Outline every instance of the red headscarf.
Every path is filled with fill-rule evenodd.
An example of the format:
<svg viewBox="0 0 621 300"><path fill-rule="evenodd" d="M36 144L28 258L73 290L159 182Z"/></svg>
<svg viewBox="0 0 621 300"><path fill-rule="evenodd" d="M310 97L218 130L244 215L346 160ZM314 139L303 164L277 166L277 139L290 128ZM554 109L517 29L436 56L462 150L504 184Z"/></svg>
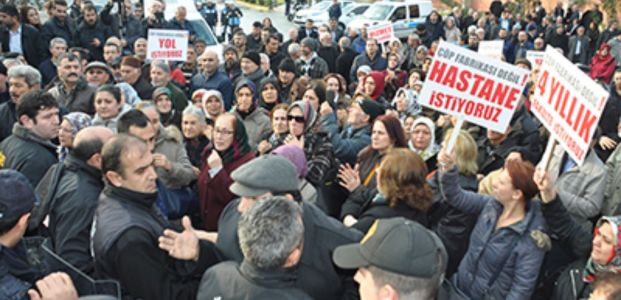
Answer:
<svg viewBox="0 0 621 300"><path fill-rule="evenodd" d="M384 82L385 77L384 73L379 71L372 71L365 77L364 82L366 83L367 78L371 77L374 81L376 85L375 89L371 95L368 95L374 100L378 100L384 91L385 81Z"/></svg>
<svg viewBox="0 0 621 300"><path fill-rule="evenodd" d="M592 79L603 78L604 83L608 84L615 69L616 65L614 57L610 53L611 47L608 43L603 43L600 47L598 54L593 56L590 68L590 76ZM607 50L607 55L601 55L603 50Z"/></svg>

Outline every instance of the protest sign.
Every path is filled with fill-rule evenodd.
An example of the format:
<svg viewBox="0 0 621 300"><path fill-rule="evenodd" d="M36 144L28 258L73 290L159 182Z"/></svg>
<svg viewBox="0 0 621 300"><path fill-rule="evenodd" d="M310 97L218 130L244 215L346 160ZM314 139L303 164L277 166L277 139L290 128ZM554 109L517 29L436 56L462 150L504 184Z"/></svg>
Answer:
<svg viewBox="0 0 621 300"><path fill-rule="evenodd" d="M588 76L556 50L547 46L531 103L531 110L559 143L569 153L570 157L580 165L584 160L589 149L592 137L608 98L608 92L592 80Z"/></svg>
<svg viewBox="0 0 621 300"><path fill-rule="evenodd" d="M368 37L376 39L379 44L383 43L388 41L394 38L394 32L392 23L386 23L384 24L376 25L368 28Z"/></svg>
<svg viewBox="0 0 621 300"><path fill-rule="evenodd" d="M492 60L477 53L449 43L441 42L435 54L418 101L423 105L440 112L463 117L465 121L499 132L505 132L515 110L529 75L528 71L498 60Z"/></svg>
<svg viewBox="0 0 621 300"><path fill-rule="evenodd" d="M149 29L148 34L148 39L147 58L152 60L185 61L187 58L187 52L189 37L189 32L186 30L171 30Z"/></svg>
<svg viewBox="0 0 621 300"><path fill-rule="evenodd" d="M493 40L491 41L481 41L479 42L478 53L489 58L501 60L502 59L504 42L503 40Z"/></svg>
<svg viewBox="0 0 621 300"><path fill-rule="evenodd" d="M542 51L528 50L526 54L526 58L532 65L534 67L540 66L542 64L544 56L544 52Z"/></svg>

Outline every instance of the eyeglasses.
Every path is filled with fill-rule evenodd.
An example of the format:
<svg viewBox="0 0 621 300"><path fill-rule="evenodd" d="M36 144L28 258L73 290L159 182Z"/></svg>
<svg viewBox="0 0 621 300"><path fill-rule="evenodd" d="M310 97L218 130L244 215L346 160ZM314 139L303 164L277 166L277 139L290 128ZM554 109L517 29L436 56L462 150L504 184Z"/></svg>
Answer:
<svg viewBox="0 0 621 300"><path fill-rule="evenodd" d="M294 120L295 122L300 123L304 123L304 121L305 121L303 116L298 116L288 115L287 118L288 121Z"/></svg>
<svg viewBox="0 0 621 300"><path fill-rule="evenodd" d="M225 135L232 135L234 132L235 131L218 128L215 128L214 131L215 133Z"/></svg>

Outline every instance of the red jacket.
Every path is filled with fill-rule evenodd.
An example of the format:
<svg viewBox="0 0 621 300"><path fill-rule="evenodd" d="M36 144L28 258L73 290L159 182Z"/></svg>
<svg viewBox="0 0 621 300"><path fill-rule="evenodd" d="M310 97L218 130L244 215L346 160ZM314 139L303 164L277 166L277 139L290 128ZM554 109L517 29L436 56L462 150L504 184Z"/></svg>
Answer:
<svg viewBox="0 0 621 300"><path fill-rule="evenodd" d="M255 154L251 151L236 160L224 165L222 169L217 173L215 177L211 178L209 174L210 167L206 163L201 170L198 180L199 202L201 218L202 218L204 229L208 231L217 231L218 220L221 213L225 206L237 196L230 192L229 187L233 182L230 175L235 169L254 158ZM209 157L210 152L203 157Z"/></svg>

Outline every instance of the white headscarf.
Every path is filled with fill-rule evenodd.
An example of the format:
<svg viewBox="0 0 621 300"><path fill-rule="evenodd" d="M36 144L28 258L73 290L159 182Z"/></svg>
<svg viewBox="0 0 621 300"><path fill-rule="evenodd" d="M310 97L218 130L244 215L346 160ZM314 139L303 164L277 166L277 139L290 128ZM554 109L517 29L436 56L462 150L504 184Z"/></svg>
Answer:
<svg viewBox="0 0 621 300"><path fill-rule="evenodd" d="M416 126L422 124L428 127L431 133L431 137L430 142L426 149L422 150L419 150L415 148L411 140L408 143L409 148L421 156L425 161L432 157L439 152L440 148L435 141L435 126L432 120L426 117L417 117L411 127L412 132Z"/></svg>

